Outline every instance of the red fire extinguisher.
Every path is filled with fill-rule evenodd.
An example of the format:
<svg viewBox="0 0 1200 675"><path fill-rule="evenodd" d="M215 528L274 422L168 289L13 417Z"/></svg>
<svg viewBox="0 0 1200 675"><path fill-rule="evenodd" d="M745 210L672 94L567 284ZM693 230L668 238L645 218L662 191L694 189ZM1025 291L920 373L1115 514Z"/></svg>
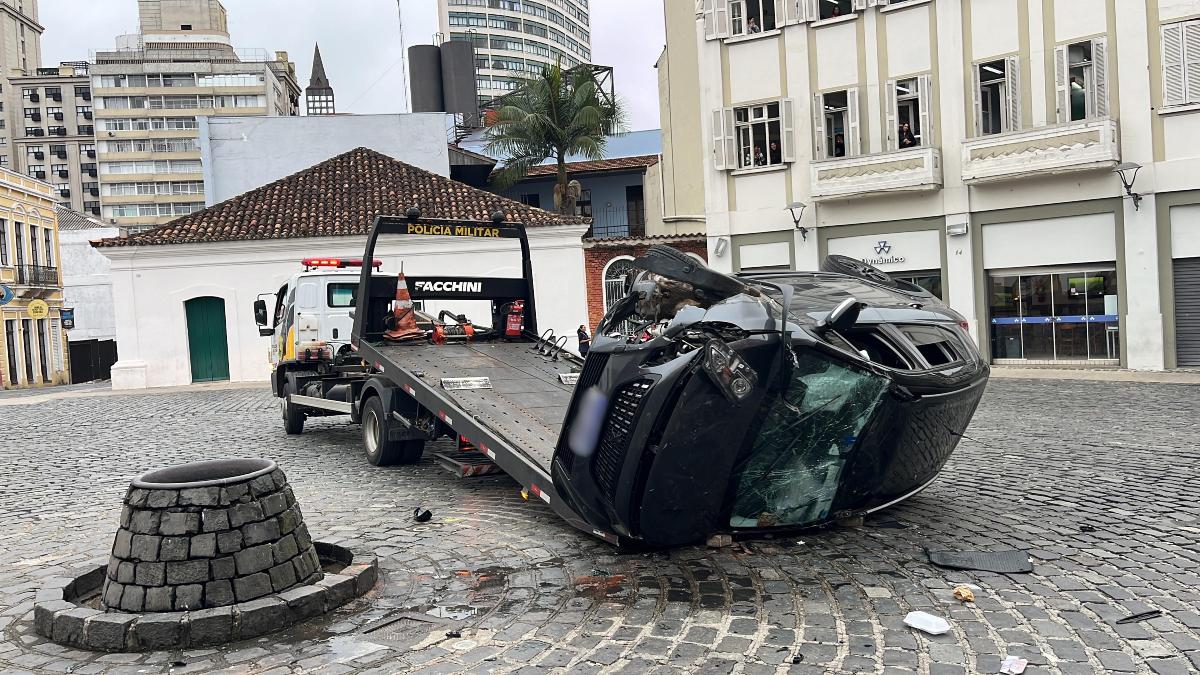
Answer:
<svg viewBox="0 0 1200 675"><path fill-rule="evenodd" d="M524 326L524 310L525 302L522 300L516 300L509 304L505 331L504 336L507 338L520 338L522 334Z"/></svg>

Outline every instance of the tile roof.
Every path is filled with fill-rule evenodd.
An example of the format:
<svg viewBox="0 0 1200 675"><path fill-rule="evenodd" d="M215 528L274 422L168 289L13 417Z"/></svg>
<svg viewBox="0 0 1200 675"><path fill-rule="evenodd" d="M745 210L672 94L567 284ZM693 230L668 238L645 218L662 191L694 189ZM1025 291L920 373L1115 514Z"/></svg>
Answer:
<svg viewBox="0 0 1200 675"><path fill-rule="evenodd" d="M503 210L511 221L523 222L528 228L585 223L583 218L559 216L415 167L369 149L360 147L270 184L150 230L123 238L108 238L95 243L98 247L159 245L360 235L366 234L377 215L400 215L416 204L427 218L486 220L497 210Z"/></svg>
<svg viewBox="0 0 1200 675"><path fill-rule="evenodd" d="M643 155L639 156L624 157L594 161L571 162L567 164L568 172L573 174L615 171L628 171L634 169L642 169L656 165L660 159L659 155ZM558 169L555 164L543 164L531 168L527 173L527 177L537 177L555 175Z"/></svg>
<svg viewBox="0 0 1200 675"><path fill-rule="evenodd" d="M696 233L692 234L666 234L605 238L587 238L583 240L584 248L603 247L623 247L631 245L648 245L665 243L694 242L698 243L707 241L707 235L703 233Z"/></svg>
<svg viewBox="0 0 1200 675"><path fill-rule="evenodd" d="M58 225L60 231L83 230L113 227L96 218L77 211L59 206L57 207Z"/></svg>

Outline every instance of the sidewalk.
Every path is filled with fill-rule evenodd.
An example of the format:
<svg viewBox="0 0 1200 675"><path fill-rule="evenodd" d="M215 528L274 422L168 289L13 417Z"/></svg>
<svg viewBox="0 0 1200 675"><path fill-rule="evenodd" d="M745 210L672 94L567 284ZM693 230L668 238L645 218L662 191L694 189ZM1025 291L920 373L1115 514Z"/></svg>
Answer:
<svg viewBox="0 0 1200 675"><path fill-rule="evenodd" d="M110 380L76 385L0 391L0 407L19 405L33 405L53 400L76 398L88 398L102 396L113 396L147 394L166 394L209 390L268 389L270 385L266 382L249 382L233 383L225 381L181 386L113 391Z"/></svg>
<svg viewBox="0 0 1200 675"><path fill-rule="evenodd" d="M995 378L1012 379L1097 381L1106 382L1126 382L1195 385L1200 385L1200 370L1181 370L1154 372L1119 369L1090 369L1042 368L1007 366L993 366L991 376Z"/></svg>

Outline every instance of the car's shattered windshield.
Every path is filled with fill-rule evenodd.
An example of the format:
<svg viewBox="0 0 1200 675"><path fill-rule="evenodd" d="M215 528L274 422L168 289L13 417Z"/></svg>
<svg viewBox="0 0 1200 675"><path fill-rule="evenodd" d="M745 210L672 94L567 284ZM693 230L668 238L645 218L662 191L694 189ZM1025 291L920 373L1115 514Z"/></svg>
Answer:
<svg viewBox="0 0 1200 675"><path fill-rule="evenodd" d="M786 391L770 403L750 453L741 466L730 524L734 527L767 527L815 523L827 518L835 497L844 465L863 427L873 414L889 384L886 378L869 372L852 369L811 350L800 350L797 355Z"/></svg>

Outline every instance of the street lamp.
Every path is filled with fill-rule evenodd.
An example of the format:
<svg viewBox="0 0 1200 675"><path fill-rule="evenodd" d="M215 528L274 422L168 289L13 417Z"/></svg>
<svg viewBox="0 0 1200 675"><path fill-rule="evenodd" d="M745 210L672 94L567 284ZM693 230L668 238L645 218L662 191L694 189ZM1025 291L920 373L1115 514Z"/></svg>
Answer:
<svg viewBox="0 0 1200 675"><path fill-rule="evenodd" d="M802 239L806 241L807 240L808 228L801 226L800 223L807 206L805 203L799 202L793 202L787 207L791 214L794 221L795 227L802 235ZM797 209L799 212L797 215Z"/></svg>
<svg viewBox="0 0 1200 675"><path fill-rule="evenodd" d="M1140 164L1129 162L1124 162L1115 167L1113 171L1117 173L1127 194L1132 200L1136 211L1140 208L1141 195L1133 191L1133 187L1138 173L1142 167Z"/></svg>

